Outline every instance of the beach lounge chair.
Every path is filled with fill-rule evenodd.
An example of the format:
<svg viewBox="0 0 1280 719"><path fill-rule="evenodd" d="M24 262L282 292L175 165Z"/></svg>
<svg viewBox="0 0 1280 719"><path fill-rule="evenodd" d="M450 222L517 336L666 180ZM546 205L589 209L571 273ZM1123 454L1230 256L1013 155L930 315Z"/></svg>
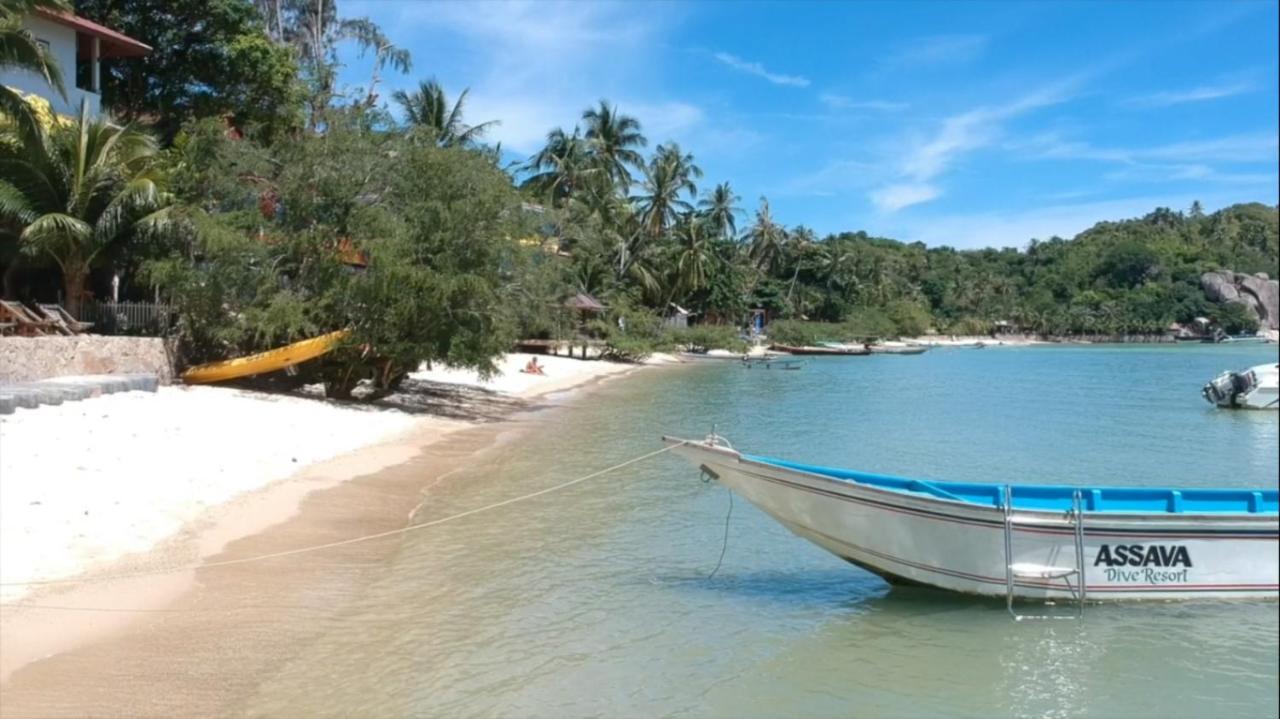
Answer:
<svg viewBox="0 0 1280 719"><path fill-rule="evenodd" d="M0 321L10 323L14 326L4 331L23 336L39 336L57 332L56 324L37 316L30 310L17 301L0 300Z"/></svg>
<svg viewBox="0 0 1280 719"><path fill-rule="evenodd" d="M48 333L70 336L76 334L65 323L59 316L48 313L39 305L34 302L26 305L31 316L47 323Z"/></svg>
<svg viewBox="0 0 1280 719"><path fill-rule="evenodd" d="M69 330L73 334L81 334L93 327L94 323L81 321L72 316L65 308L58 304L46 304L42 303L37 306L43 311L44 315L47 319L58 321Z"/></svg>

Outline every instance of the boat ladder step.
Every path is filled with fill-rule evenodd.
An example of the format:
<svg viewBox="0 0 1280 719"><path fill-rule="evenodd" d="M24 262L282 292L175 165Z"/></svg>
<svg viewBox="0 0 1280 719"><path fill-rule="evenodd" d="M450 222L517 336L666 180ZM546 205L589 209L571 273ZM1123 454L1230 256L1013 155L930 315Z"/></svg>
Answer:
<svg viewBox="0 0 1280 719"><path fill-rule="evenodd" d="M1032 563L1013 563L1008 566L1014 577L1021 578L1056 579L1069 577L1076 574L1078 570L1074 567L1065 567L1044 565Z"/></svg>
<svg viewBox="0 0 1280 719"><path fill-rule="evenodd" d="M1004 516L1004 549L1006 568L1006 604L1008 612L1017 620L1028 618L1047 618L1046 616L1020 615L1014 609L1015 579L1062 580L1076 601L1078 617L1082 616L1087 590L1084 553L1083 503L1080 490L1073 493L1072 508L1068 515L1073 530L1075 566L1062 566L1048 565L1031 562L1014 562L1013 538L1015 525L1032 523L1027 521L1017 522L1013 514L1012 488L1006 484L1004 488L1003 512Z"/></svg>

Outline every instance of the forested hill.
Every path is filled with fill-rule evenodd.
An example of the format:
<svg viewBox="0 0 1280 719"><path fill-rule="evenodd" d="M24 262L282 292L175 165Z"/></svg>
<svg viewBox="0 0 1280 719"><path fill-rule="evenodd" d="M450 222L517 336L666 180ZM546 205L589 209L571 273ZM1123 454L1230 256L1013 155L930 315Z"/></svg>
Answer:
<svg viewBox="0 0 1280 719"><path fill-rule="evenodd" d="M1274 279L1280 271L1280 209L1251 202L1204 215L1196 205L1187 213L1160 208L1139 219L1100 223L1071 239L1034 240L1024 249L957 250L871 237L861 232L836 234L806 247L795 247L798 285L792 295L793 311L810 319L863 324L874 330L888 317L905 334L927 323L943 331L968 334L987 331L1000 319L1029 330L1052 334L1089 333L1160 333L1172 322L1186 322L1197 316L1212 316L1231 326L1250 324L1232 307L1218 307L1207 301L1198 281L1201 273L1219 268L1248 273L1264 272ZM784 284L788 273L778 273L774 284ZM779 300L785 299L787 287L777 287Z"/></svg>

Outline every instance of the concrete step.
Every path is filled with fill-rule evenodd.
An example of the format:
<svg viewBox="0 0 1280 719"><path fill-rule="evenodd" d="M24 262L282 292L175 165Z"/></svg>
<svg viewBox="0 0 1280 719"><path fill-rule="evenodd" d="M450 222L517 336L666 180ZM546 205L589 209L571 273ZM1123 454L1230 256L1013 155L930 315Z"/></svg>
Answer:
<svg viewBox="0 0 1280 719"><path fill-rule="evenodd" d="M41 405L57 405L70 401L78 401L112 393L133 391L156 392L159 386L159 377L154 374L128 374L124 375L92 375L59 377L11 385L0 385L0 414L12 414L18 408L34 409Z"/></svg>

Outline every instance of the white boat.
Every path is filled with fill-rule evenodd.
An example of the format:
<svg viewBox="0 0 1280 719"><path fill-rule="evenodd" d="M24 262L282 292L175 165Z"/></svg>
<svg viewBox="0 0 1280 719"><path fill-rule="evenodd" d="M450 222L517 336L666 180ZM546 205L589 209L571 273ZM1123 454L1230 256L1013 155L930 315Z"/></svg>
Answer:
<svg viewBox="0 0 1280 719"><path fill-rule="evenodd" d="M755 368L769 370L773 369L784 370L801 370L805 364L805 360L779 353L760 356L748 356L741 359L742 366L749 370Z"/></svg>
<svg viewBox="0 0 1280 719"><path fill-rule="evenodd" d="M904 342L897 342L890 341L865 345L873 354L882 354L915 355L922 354L928 350L928 347L911 345Z"/></svg>
<svg viewBox="0 0 1280 719"><path fill-rule="evenodd" d="M737 353L726 350L714 349L704 352L696 352L686 351L678 352L676 356L682 360L690 361L741 360L751 355L741 353Z"/></svg>
<svg viewBox="0 0 1280 719"><path fill-rule="evenodd" d="M1202 396L1211 403L1223 408L1258 409L1275 410L1280 407L1280 364L1262 364L1237 372L1225 372L1206 384L1202 390Z"/></svg>
<svg viewBox="0 0 1280 719"><path fill-rule="evenodd" d="M958 592L1015 599L1092 601L1242 597L1276 599L1278 595L1278 493L1276 489L1187 489L1041 486L916 480L818 466L740 453L714 435L698 442L663 438L677 453L801 537L894 583L921 584Z"/></svg>

